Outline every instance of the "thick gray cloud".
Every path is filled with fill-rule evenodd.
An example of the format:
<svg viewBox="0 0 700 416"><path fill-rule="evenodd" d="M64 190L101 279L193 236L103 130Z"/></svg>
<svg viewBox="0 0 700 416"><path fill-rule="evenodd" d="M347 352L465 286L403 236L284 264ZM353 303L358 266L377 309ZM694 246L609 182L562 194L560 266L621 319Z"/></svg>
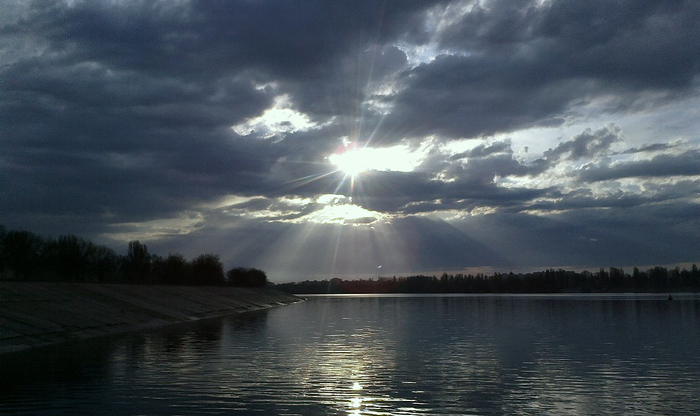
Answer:
<svg viewBox="0 0 700 416"><path fill-rule="evenodd" d="M405 1L241 1L209 0L104 2L51 0L15 1L0 4L0 219L9 228L25 228L47 235L75 233L120 247L129 239L153 240L151 247L194 254L219 251L226 262L282 270L296 267L296 275L333 272L370 274L381 263L386 273L480 266L507 267L613 263L695 261L698 253L652 243L638 249L622 243L642 237L644 229L685 245L698 243L689 230L696 224L700 147L695 127L690 109L673 125L690 126L681 132L658 125L647 137L632 136L619 120L658 120L682 103L697 103L700 62L700 5L695 1L575 1L571 0ZM373 166L355 177L333 165L328 157L348 147L407 149L419 159L409 167ZM346 256L332 264L327 248L338 246ZM273 255L294 247L299 257Z"/></svg>
<svg viewBox="0 0 700 416"><path fill-rule="evenodd" d="M679 155L659 155L649 160L614 164L592 165L584 166L580 173L581 180L588 182L593 182L626 178L637 178L683 176L700 176L700 152L697 150L692 150Z"/></svg>
<svg viewBox="0 0 700 416"><path fill-rule="evenodd" d="M624 151L623 154L631 154L645 152L649 152L662 151L666 150L671 149L677 146L671 143L650 143L642 146L638 148L631 148Z"/></svg>
<svg viewBox="0 0 700 416"><path fill-rule="evenodd" d="M551 2L498 0L475 4L459 23L452 25L442 33L441 45L458 54L445 54L404 74L408 87L396 97L396 111L389 120L407 133L436 133L456 137L467 137L511 131L520 128L561 124L568 118L575 117L575 108L598 97L616 95L609 111L627 111L643 104L647 94L680 95L691 92L700 68L700 5L692 0L667 2L607 1L576 2L555 0Z"/></svg>
<svg viewBox="0 0 700 416"><path fill-rule="evenodd" d="M584 158L589 158L606 154L609 150L611 145L622 140L620 129L614 126L606 127L595 132L588 129L582 133L573 137L572 140L561 143L555 148L544 152L545 159L558 159L564 155L568 155L568 159L577 160Z"/></svg>

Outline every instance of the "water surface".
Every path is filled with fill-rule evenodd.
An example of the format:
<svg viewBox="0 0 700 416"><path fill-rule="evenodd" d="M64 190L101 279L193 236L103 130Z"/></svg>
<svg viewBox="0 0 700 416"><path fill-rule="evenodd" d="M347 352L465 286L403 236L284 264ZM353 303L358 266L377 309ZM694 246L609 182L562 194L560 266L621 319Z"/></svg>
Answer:
<svg viewBox="0 0 700 416"><path fill-rule="evenodd" d="M672 302L656 295L568 295L548 296L498 295L490 296L310 296L306 302L248 314L175 326L164 329L95 339L0 356L0 414L52 415L65 414L157 415L224 414L372 415L469 414L481 415L598 414L700 414L700 296L677 294Z"/></svg>

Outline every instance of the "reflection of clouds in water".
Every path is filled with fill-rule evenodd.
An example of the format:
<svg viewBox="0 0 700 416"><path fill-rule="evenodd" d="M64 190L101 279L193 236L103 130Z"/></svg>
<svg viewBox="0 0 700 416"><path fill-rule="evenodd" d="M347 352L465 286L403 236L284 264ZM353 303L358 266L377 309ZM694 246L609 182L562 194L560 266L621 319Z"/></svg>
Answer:
<svg viewBox="0 0 700 416"><path fill-rule="evenodd" d="M679 295L670 303L664 297L620 298L549 296L494 296L401 298L312 298L307 302L253 314L76 344L54 349L48 360L43 351L23 353L21 388L0 389L0 413L12 413L10 406L23 406L19 414L69 404L77 413L162 414L220 413L386 415L454 414L563 414L697 414L700 409L700 363L697 359L700 319L696 297L687 302ZM9 367L0 355L0 376L6 376ZM41 377L42 372L53 371L49 376Z"/></svg>
<svg viewBox="0 0 700 416"><path fill-rule="evenodd" d="M343 409L352 415L369 414L385 415L422 413L425 409L419 410L421 403L416 403L413 394L395 390L395 377L391 373L402 365L396 362L396 354L401 348L396 332L394 315L381 310L378 299L357 300L354 304L339 300L330 303L310 301L298 306L311 311L311 315L297 316L285 313L285 308L273 311L269 324L274 332L290 341L290 349L284 352L291 360L299 363L290 374L304 388L307 399L314 398L333 408ZM304 333L310 329L312 337L299 336L300 332ZM310 319L312 315L317 319Z"/></svg>
<svg viewBox="0 0 700 416"><path fill-rule="evenodd" d="M597 413L605 409L633 409L657 412L671 411L662 398L675 388L669 381L667 369L649 370L649 357L641 359L634 342L619 342L643 331L653 330L647 327L658 306L646 303L641 310L637 302L599 301L533 298L529 300L504 297L487 299L481 298L425 301L429 305L424 309L401 308L395 299L383 299L379 310L368 300L359 301L364 305L361 309L350 308L340 300L326 302L324 334L327 341L323 346L332 359L328 367L341 367L372 358L353 348L338 356L339 349L353 347L355 341L363 340L374 348L369 355L376 353L387 330L394 331L383 350L387 354L375 356L373 362L384 367L379 370L361 366L361 376L369 378L371 388L349 399L350 414L381 413L390 409L393 414L422 413L437 409L449 413L458 413L468 409L500 409L507 414L527 414L545 412L568 415ZM634 396L634 403L621 402L620 397ZM385 372L394 372L393 378L386 378ZM376 392L386 392L382 397L376 397ZM651 376L658 371L659 378Z"/></svg>

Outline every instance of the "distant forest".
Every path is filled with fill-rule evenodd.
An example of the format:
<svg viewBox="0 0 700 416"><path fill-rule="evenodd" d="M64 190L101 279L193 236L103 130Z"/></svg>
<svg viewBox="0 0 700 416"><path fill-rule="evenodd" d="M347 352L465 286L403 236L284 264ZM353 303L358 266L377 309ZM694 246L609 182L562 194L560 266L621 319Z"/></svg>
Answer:
<svg viewBox="0 0 700 416"><path fill-rule="evenodd" d="M208 285L248 287L265 287L267 283L267 275L260 269L236 267L224 272L224 267L217 254L202 254L189 261L181 254L171 253L166 257L149 253L146 245L136 241L129 241L127 255L120 255L109 248L72 235L61 236L56 239L43 237L28 231L20 230L7 231L4 226L0 226L0 280L25 281L49 281L149 284L197 285Z"/></svg>
<svg viewBox="0 0 700 416"><path fill-rule="evenodd" d="M695 264L690 270L672 269L656 267L643 271L635 267L630 275L622 269L613 267L595 272L579 272L549 269L544 271L528 273L495 273L489 276L482 274L444 274L440 277L422 275L403 277L380 277L376 279L358 280L344 280L336 278L330 280L297 282L280 284L273 286L279 290L296 294L345 294L368 293L576 293L669 292L700 292L700 272Z"/></svg>
<svg viewBox="0 0 700 416"><path fill-rule="evenodd" d="M202 254L189 261L181 254L170 253L165 257L149 253L146 245L136 241L128 242L127 255L121 255L109 248L72 235L66 235L55 238L46 238L25 230L8 230L0 224L0 280L84 282L145 284L206 285L249 287L271 286L287 293L325 294L382 293L594 293L617 292L700 292L700 272L695 264L689 269L656 267L646 270L633 269L631 274L620 268L612 267L594 272L580 272L551 269L532 273L456 274L444 274L440 277L423 275L399 277L379 277L375 279L351 280L333 279L274 284L268 282L264 271L253 268L236 267L224 272L224 267L217 254Z"/></svg>

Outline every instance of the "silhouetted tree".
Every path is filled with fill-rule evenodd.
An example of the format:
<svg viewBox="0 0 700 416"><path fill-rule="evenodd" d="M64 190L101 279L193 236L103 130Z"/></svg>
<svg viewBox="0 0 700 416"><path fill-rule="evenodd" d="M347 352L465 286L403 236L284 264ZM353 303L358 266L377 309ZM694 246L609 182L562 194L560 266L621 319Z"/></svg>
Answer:
<svg viewBox="0 0 700 416"><path fill-rule="evenodd" d="M151 271L151 257L148 252L147 246L136 240L128 243L128 251L125 260L125 267L127 274L127 281L132 282L145 283L149 280Z"/></svg>
<svg viewBox="0 0 700 416"><path fill-rule="evenodd" d="M170 253L167 258L158 257L154 260L153 267L157 282L167 284L185 284L187 281L190 268L190 265L182 254L174 253L176 254Z"/></svg>
<svg viewBox="0 0 700 416"><path fill-rule="evenodd" d="M93 245L91 250L88 251L90 269L98 282L106 282L115 280L115 276L118 269L118 265L120 256L116 254L113 250L107 247L99 245Z"/></svg>
<svg viewBox="0 0 700 416"><path fill-rule="evenodd" d="M90 262L91 251L96 247L93 244L74 235L61 236L56 240L46 243L46 250L45 254L50 272L57 274L57 277L64 281L81 281L85 280L85 274Z"/></svg>
<svg viewBox="0 0 700 416"><path fill-rule="evenodd" d="M0 244L0 255L5 268L7 277L23 280L36 279L36 273L40 270L44 241L41 237L28 231L15 231L13 230L5 233Z"/></svg>
<svg viewBox="0 0 700 416"><path fill-rule="evenodd" d="M6 229L4 225L0 225L0 277L4 278L6 271L7 266L4 251L4 240L7 233Z"/></svg>
<svg viewBox="0 0 700 416"><path fill-rule="evenodd" d="M190 265L191 269L191 276L190 283L197 285L222 285L224 282L224 276L223 265L219 258L219 256L214 254L203 254L192 260Z"/></svg>
<svg viewBox="0 0 700 416"><path fill-rule="evenodd" d="M647 273L635 268L632 276L625 274L623 269L612 267L609 273L602 269L594 273L586 271L578 272L552 269L536 272L516 274L511 273L507 275L498 273L488 276L480 273L475 276L462 274L452 275L443 274L440 278L422 275L402 277L354 280L348 281L336 278L330 281L306 281L298 283L288 283L273 285L277 289L291 293L431 293L439 292L446 293L540 293L589 292L643 290L666 291L670 288L686 291L700 291L700 273L696 266L689 271L678 268L669 271L662 267L651 268ZM642 286L648 280L648 285Z"/></svg>
<svg viewBox="0 0 700 416"><path fill-rule="evenodd" d="M253 268L244 268L240 267L231 269L226 273L228 284L233 286L244 287L265 287L267 284L267 275L261 270Z"/></svg>
<svg viewBox="0 0 700 416"><path fill-rule="evenodd" d="M625 275L624 270L620 268L610 267L609 272L609 278L612 289L620 289L624 286Z"/></svg>
<svg viewBox="0 0 700 416"><path fill-rule="evenodd" d="M653 268L648 271L649 279L653 282L655 290L667 290L669 286L668 276L668 271L666 268L659 266Z"/></svg>
<svg viewBox="0 0 700 416"><path fill-rule="evenodd" d="M693 264L689 273L689 280L688 284L691 286L696 286L700 285L700 272L696 264Z"/></svg>

